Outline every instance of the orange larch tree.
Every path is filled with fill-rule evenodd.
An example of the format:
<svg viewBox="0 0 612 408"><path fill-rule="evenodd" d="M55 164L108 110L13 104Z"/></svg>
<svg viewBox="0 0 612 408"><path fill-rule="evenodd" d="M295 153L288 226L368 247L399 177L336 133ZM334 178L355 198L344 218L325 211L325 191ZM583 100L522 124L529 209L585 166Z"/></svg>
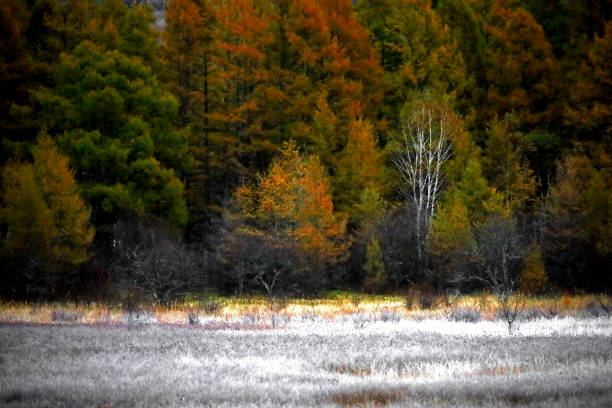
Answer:
<svg viewBox="0 0 612 408"><path fill-rule="evenodd" d="M266 64L266 60L272 40L270 28L270 16L260 8L254 0L238 0L234 1L219 1L215 4L218 23L217 44L218 52L213 59L218 71L216 78L218 82L217 92L220 102L219 107L208 115L215 132L219 133L219 137L231 137L234 143L227 143L222 147L235 155L242 168L235 171L244 172L248 169L262 169L268 162L274 149L267 136L261 127L259 119L262 107L256 96L260 87L264 86L271 78Z"/></svg>
<svg viewBox="0 0 612 408"><path fill-rule="evenodd" d="M57 148L49 136L40 136L33 150L33 163L10 162L2 170L2 204L0 208L0 222L8 226L8 233L0 242L0 254L3 264L8 267L1 278L7 291L13 291L12 296L60 295L75 283L79 266L89 259L88 250L94 235L94 231L90 224L90 210L80 196L73 172L68 167L69 158L59 153Z"/></svg>
<svg viewBox="0 0 612 408"><path fill-rule="evenodd" d="M190 210L190 215L187 227L187 236L190 241L196 240L201 241L205 234L205 224L211 219L211 205L215 192L213 177L222 171L212 166L216 163L211 156L211 146L209 114L217 102L213 79L214 75L213 57L215 52L215 15L209 1L201 0L170 0L166 5L163 57L165 61L165 76L170 85L171 92L178 98L179 110L177 121L180 126L190 126L189 148L194 161L185 178L187 204Z"/></svg>
<svg viewBox="0 0 612 408"><path fill-rule="evenodd" d="M558 89L559 67L541 27L529 12L523 9L511 10L500 0L493 3L488 20L487 30L490 37L486 53L488 89L485 104L479 108L487 121L514 111L518 113L521 123L530 129L545 128L558 118L559 110L556 100Z"/></svg>
<svg viewBox="0 0 612 408"><path fill-rule="evenodd" d="M607 139L607 143L611 143L612 133L612 71L610 67L610 61L612 57L612 20L606 24L604 36L595 37L588 50L587 57L582 64L571 87L570 96L565 108L564 117L565 124L577 131L584 140L596 140Z"/></svg>
<svg viewBox="0 0 612 408"><path fill-rule="evenodd" d="M384 161L383 153L379 147L375 136L373 126L368 122L362 119L350 121L348 139L345 149L340 153L337 173L333 181L333 185L338 209L352 216L358 211L361 198L364 191L370 191L381 195L386 193Z"/></svg>
<svg viewBox="0 0 612 408"><path fill-rule="evenodd" d="M399 128L399 113L403 104L410 98L410 93L416 90L431 89L441 93L446 93L454 97L456 102L461 98L468 81L464 61L458 45L451 35L450 29L442 23L441 19L431 5L431 0L365 0L358 3L357 8L361 19L374 35L373 41L379 52L381 65L385 68L386 89L385 100L385 115L395 128Z"/></svg>
<svg viewBox="0 0 612 408"><path fill-rule="evenodd" d="M255 185L238 188L236 195L236 200L240 209L238 217L247 221L244 225L249 225L253 233L274 236L283 240L296 241L301 249L309 255L332 263L339 260L346 250L344 239L346 220L344 216L335 213L330 191L331 187L324 168L315 155L303 157L298 151L294 143L285 144L281 155L271 165L266 175L262 176Z"/></svg>

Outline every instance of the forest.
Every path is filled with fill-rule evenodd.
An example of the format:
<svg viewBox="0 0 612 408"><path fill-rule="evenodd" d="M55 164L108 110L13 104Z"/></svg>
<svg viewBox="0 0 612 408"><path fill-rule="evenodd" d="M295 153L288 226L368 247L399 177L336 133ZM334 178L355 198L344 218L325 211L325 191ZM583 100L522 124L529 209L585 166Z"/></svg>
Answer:
<svg viewBox="0 0 612 408"><path fill-rule="evenodd" d="M162 12L139 0L2 0L0 7L0 167L0 297L8 299L110 299L136 293L165 304L197 291L215 290L221 293L308 296L335 289L391 294L418 287L422 291L468 293L484 289L503 297L519 291L535 295L558 291L600 292L612 289L612 11L609 0L166 0Z"/></svg>

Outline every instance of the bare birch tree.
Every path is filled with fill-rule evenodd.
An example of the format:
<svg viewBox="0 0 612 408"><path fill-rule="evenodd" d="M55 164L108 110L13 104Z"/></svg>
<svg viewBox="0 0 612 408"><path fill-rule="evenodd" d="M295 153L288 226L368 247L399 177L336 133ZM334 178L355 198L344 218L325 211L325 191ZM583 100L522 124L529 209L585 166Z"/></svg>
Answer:
<svg viewBox="0 0 612 408"><path fill-rule="evenodd" d="M414 218L416 232L419 273L423 274L426 268L425 244L431 220L435 214L436 202L444 182L443 165L451 156L452 150L449 135L449 118L443 110L439 115L424 106L421 108L411 112L404 121L402 131L402 139L399 151L395 158L394 163L401 175L403 183L400 188L400 192L414 209Z"/></svg>

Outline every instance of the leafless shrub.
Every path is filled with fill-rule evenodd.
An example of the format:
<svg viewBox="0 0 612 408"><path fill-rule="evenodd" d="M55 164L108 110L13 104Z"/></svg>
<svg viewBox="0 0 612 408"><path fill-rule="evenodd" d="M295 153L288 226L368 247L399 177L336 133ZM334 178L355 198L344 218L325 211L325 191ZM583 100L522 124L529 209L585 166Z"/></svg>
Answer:
<svg viewBox="0 0 612 408"><path fill-rule="evenodd" d="M358 329L362 329L374 322L374 318L369 314L365 313L360 313L352 316L351 319L355 328Z"/></svg>
<svg viewBox="0 0 612 408"><path fill-rule="evenodd" d="M536 308L529 308L519 312L518 316L518 320L525 321L530 321L537 320L543 318L547 317L546 316L540 309Z"/></svg>
<svg viewBox="0 0 612 408"><path fill-rule="evenodd" d="M271 313L271 322L273 327L277 327L289 323L289 318L280 314L287 306L289 300L285 297L274 297L268 299L267 303L267 307Z"/></svg>
<svg viewBox="0 0 612 408"><path fill-rule="evenodd" d="M271 236L265 236L247 232L239 229L225 231L222 243L219 248L219 257L231 280L236 285L238 295L242 294L250 287L264 290L269 297L281 292L287 291L289 285L296 277L300 269L300 253L295 242L287 240L275 239Z"/></svg>
<svg viewBox="0 0 612 408"><path fill-rule="evenodd" d="M476 247L474 256L475 270L462 274L459 279L465 282L471 282L479 284L494 295L500 311L499 315L508 325L509 334L512 332L512 326L520 312L524 307L523 297L514 295L518 287L526 248L522 238L518 232L515 221L511 218L502 216L493 216L488 222L475 230L474 234L476 243Z"/></svg>
<svg viewBox="0 0 612 408"><path fill-rule="evenodd" d="M152 312L143 308L137 308L132 310L127 311L124 313L123 322L131 326L139 326L153 324L157 323L157 319Z"/></svg>
<svg viewBox="0 0 612 408"><path fill-rule="evenodd" d="M119 223L115 225L115 231L114 250L118 257L113 269L116 279L126 288L139 291L152 296L155 302L166 304L177 299L202 285L205 277L205 262L206 258L188 248L185 244L168 229L158 225L147 225L143 222L136 221L128 223Z"/></svg>
<svg viewBox="0 0 612 408"><path fill-rule="evenodd" d="M454 309L455 305L454 299L451 295L447 293L444 293L437 297L436 303L439 307L443 309L444 313L448 314Z"/></svg>
<svg viewBox="0 0 612 408"><path fill-rule="evenodd" d="M482 315L480 311L472 308L459 308L455 309L449 314L448 319L452 321L461 322L477 323L482 319Z"/></svg>
<svg viewBox="0 0 612 408"><path fill-rule="evenodd" d="M75 311L63 309L57 310L52 310L52 321L57 322L76 322L82 319L84 315L82 312Z"/></svg>
<svg viewBox="0 0 612 408"><path fill-rule="evenodd" d="M512 328L517 319L521 314L524 309L525 303L521 296L516 296L512 298L509 297L503 298L498 297L497 299L499 306L499 310L497 313L497 318L506 322L508 326L508 330L509 334L512 334Z"/></svg>
<svg viewBox="0 0 612 408"><path fill-rule="evenodd" d="M401 316L396 312L391 310L385 310L381 312L380 316L380 320L384 322L393 322L395 323L400 321L401 320Z"/></svg>
<svg viewBox="0 0 612 408"><path fill-rule="evenodd" d="M590 301L586 306L583 311L583 314L587 317L600 317L607 316L610 314L608 310L607 311L605 307L603 307L601 302L597 301Z"/></svg>
<svg viewBox="0 0 612 408"><path fill-rule="evenodd" d="M415 306L422 310L429 310L435 307L437 302L437 297L433 288L426 286L420 286L418 287L414 287L410 289L404 298L405 300L405 307L410 310Z"/></svg>
<svg viewBox="0 0 612 408"><path fill-rule="evenodd" d="M222 308L222 304L214 300L208 299L202 303L202 308L206 314L211 315L216 315Z"/></svg>
<svg viewBox="0 0 612 408"><path fill-rule="evenodd" d="M198 325L200 322L200 317L198 311L195 309L190 309L188 312L188 321L190 325Z"/></svg>
<svg viewBox="0 0 612 408"><path fill-rule="evenodd" d="M561 300L560 295L556 295L558 296L555 296L551 303L544 307L542 311L545 317L549 319L553 318L559 315L561 311Z"/></svg>

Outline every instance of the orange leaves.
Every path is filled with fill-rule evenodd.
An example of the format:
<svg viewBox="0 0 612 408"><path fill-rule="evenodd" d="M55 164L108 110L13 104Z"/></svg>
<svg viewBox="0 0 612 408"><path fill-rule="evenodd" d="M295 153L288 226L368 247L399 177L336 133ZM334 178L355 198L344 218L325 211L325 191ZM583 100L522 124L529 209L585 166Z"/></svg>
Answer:
<svg viewBox="0 0 612 408"><path fill-rule="evenodd" d="M222 43L217 46L221 50L227 51L232 54L239 58L251 58L257 60L262 60L265 58L265 54L259 50L253 47L246 44L241 44L235 45L224 43Z"/></svg>
<svg viewBox="0 0 612 408"><path fill-rule="evenodd" d="M194 1L190 0L169 0L166 6L166 20L171 22L176 25L176 28L194 32L197 30L202 30L205 23L204 18Z"/></svg>
<svg viewBox="0 0 612 408"><path fill-rule="evenodd" d="M611 156L600 147L593 145L587 155L577 153L564 158L558 168L556 184L551 188L549 212L556 236L562 238L561 243L567 242L567 238L574 237L586 240L592 244L600 254L607 255L612 254L612 192L612 173Z"/></svg>
<svg viewBox="0 0 612 408"><path fill-rule="evenodd" d="M295 181L290 179L291 175L287 173L287 169L283 168L278 162L272 165L267 177L260 178L259 205L258 212L265 216L269 215L282 219L291 218L295 210L296 195L295 186L291 184Z"/></svg>
<svg viewBox="0 0 612 408"><path fill-rule="evenodd" d="M541 126L552 121L556 114L554 105L550 103L557 92L556 88L559 69L553 56L551 47L546 38L541 27L530 13L522 9L514 11L504 7L500 1L493 4L492 13L487 30L491 36L492 41L487 51L488 67L486 77L490 84L487 97L487 105L482 107L488 121L496 116L515 111L520 112L520 120L530 126Z"/></svg>
<svg viewBox="0 0 612 408"><path fill-rule="evenodd" d="M612 121L612 71L609 66L612 58L612 20L606 24L604 36L600 37L595 37L588 51L587 57L579 69L576 81L571 88L570 95L565 108L564 117L565 123L583 133L591 133L598 136L602 134L610 136L612 132L610 125Z"/></svg>
<svg viewBox="0 0 612 408"><path fill-rule="evenodd" d="M266 65L270 52L273 37L270 27L272 20L268 12L261 10L253 0L238 0L234 1L214 1L214 11L218 24L215 28L215 52L212 59L216 72L215 77L219 83L215 94L219 101L218 105L211 108L213 112L208 116L216 122L213 126L233 135L243 142L248 138L248 129L260 134L262 127L257 115L264 107L258 95L259 88L266 88L272 77L270 71Z"/></svg>
<svg viewBox="0 0 612 408"><path fill-rule="evenodd" d="M336 41L332 41L332 42L327 49L327 52L330 56L330 69L333 73L337 74L341 74L348 71L351 66L350 58L347 56L343 56L344 52Z"/></svg>
<svg viewBox="0 0 612 408"><path fill-rule="evenodd" d="M370 46L369 33L358 21L352 9L350 1L299 0L292 2L287 35L294 52L306 67L304 73L311 81L311 86L318 87L318 91L337 94L338 100L334 107L335 113L348 116L354 113L347 110L353 100L358 99L366 102L361 106L371 113L379 108L376 104L381 100L381 79L382 73L375 50ZM357 115L365 114L363 109Z"/></svg>
<svg viewBox="0 0 612 408"><path fill-rule="evenodd" d="M223 38L224 42L234 44L249 45L253 47L257 47L261 44L268 44L272 42L272 38L269 31L270 21L269 16L257 9L253 0L233 0L224 4L221 2L216 9L216 15L219 21L221 29L224 33Z"/></svg>
<svg viewBox="0 0 612 408"><path fill-rule="evenodd" d="M240 208L239 219L251 218L261 233L284 237L290 240L295 240L304 251L310 255L333 261L345 252L346 246L342 243L345 232L346 221L344 217L334 214L328 178L323 167L316 156L303 157L298 152L294 144L286 144L280 156L270 167L266 175L261 177L255 186L238 188L235 198Z"/></svg>
<svg viewBox="0 0 612 408"><path fill-rule="evenodd" d="M231 1L220 4L217 10L217 16L222 25L228 29L235 37L243 38L247 41L253 41L258 39L258 33L267 32L270 22L269 18L257 9L255 2L252 0L231 0Z"/></svg>

